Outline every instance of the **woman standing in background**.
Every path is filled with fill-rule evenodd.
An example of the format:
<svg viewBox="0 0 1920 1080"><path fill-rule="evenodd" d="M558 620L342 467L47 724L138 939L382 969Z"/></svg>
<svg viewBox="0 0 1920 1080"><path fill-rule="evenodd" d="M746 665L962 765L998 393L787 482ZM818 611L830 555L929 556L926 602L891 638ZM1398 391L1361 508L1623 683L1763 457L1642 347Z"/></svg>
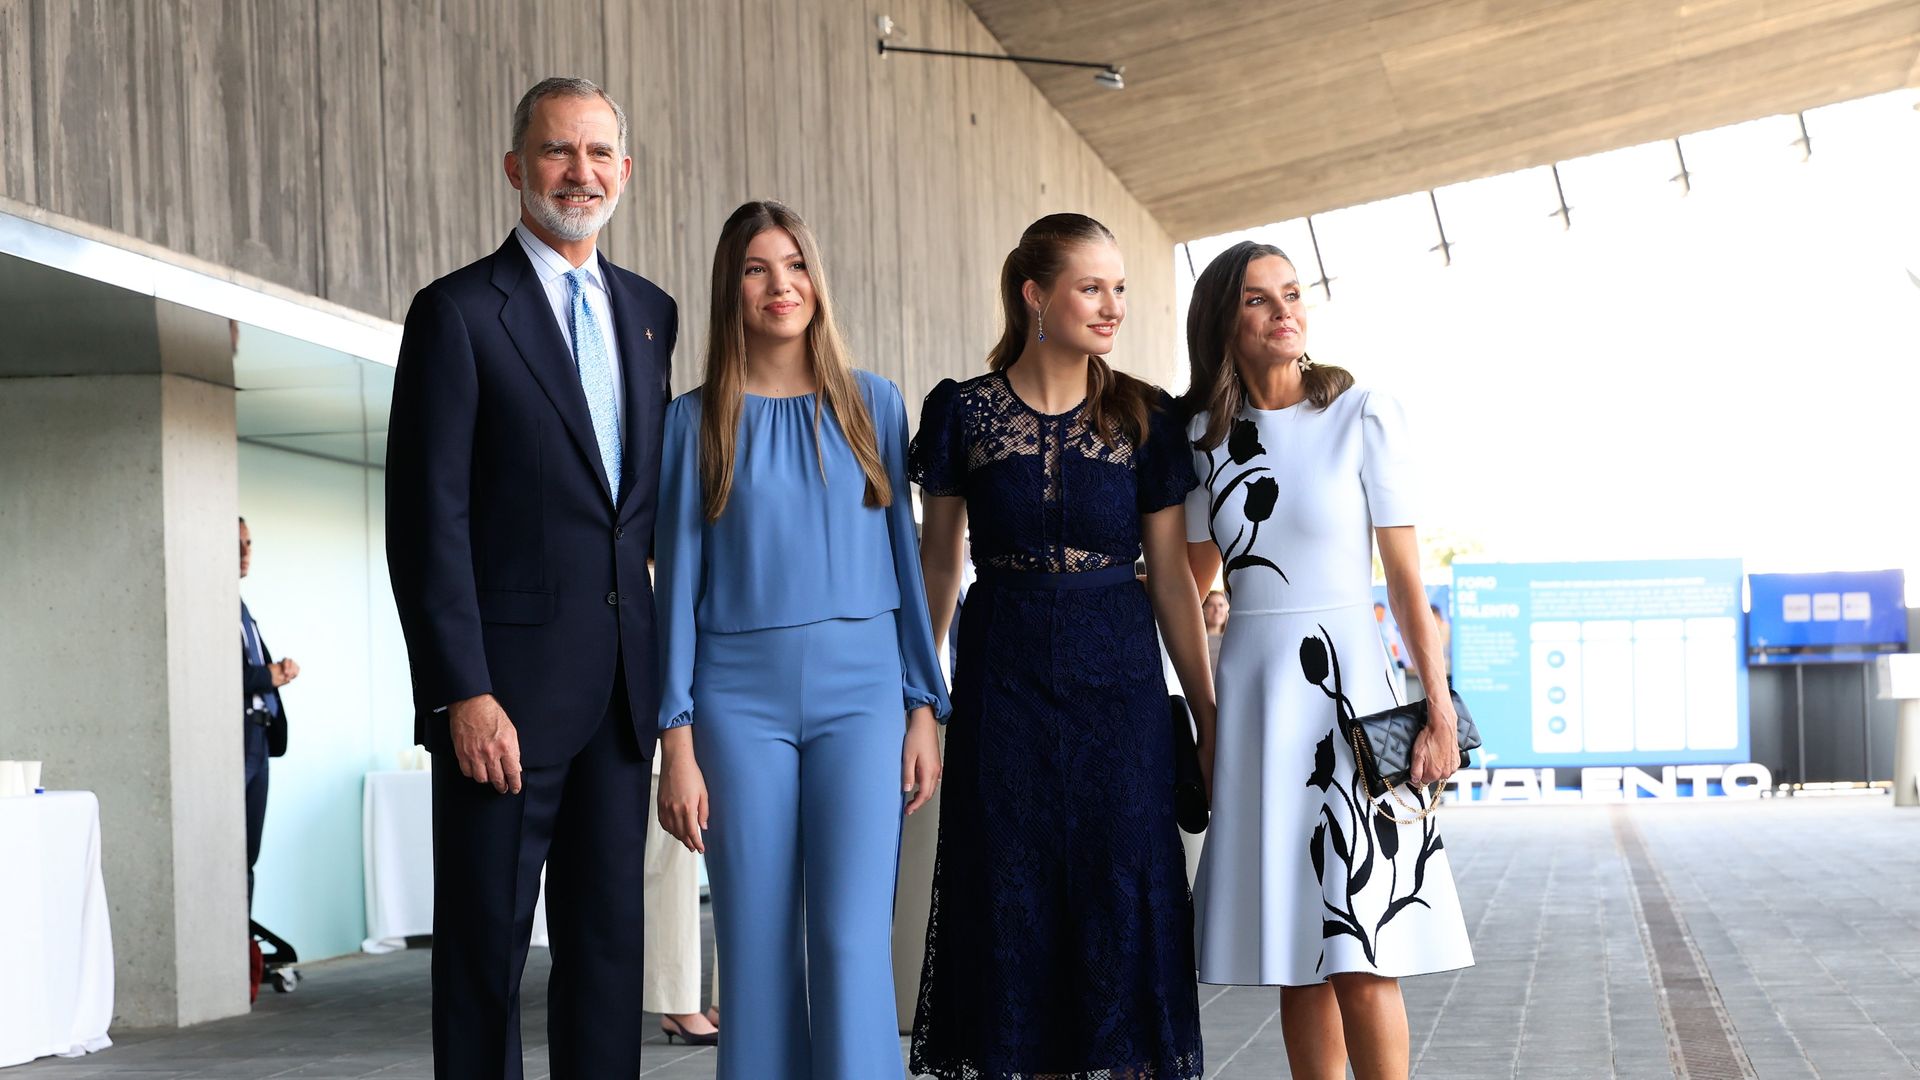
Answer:
<svg viewBox="0 0 1920 1080"><path fill-rule="evenodd" d="M1230 602L1223 590L1213 589L1206 593L1202 602L1202 609L1211 669L1217 672L1220 647L1230 612Z"/></svg>

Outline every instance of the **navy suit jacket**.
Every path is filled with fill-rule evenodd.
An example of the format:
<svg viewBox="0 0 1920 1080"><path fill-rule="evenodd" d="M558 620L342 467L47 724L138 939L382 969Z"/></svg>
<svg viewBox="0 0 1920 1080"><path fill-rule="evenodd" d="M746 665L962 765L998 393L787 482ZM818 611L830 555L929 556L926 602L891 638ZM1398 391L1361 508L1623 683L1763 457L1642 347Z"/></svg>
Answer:
<svg viewBox="0 0 1920 1080"><path fill-rule="evenodd" d="M243 621L242 636L243 702L257 695L275 702L278 712L269 714L266 725L269 757L280 757L286 754L288 733L286 707L278 688L273 685L271 666L276 661L262 634L260 638L261 651L265 662L262 666L253 664L244 640L245 630ZM255 633L260 634L256 621Z"/></svg>
<svg viewBox="0 0 1920 1080"><path fill-rule="evenodd" d="M627 708L644 753L650 756L657 734L658 677L651 589L647 566L654 528L663 417L678 321L676 303L660 288L600 256L624 377L625 415L621 492L611 498L583 389L546 293L518 240L510 235L499 250L430 284L417 294L407 316L393 390L386 472L386 542L391 581L411 664L417 739L435 752L451 752L446 705L492 692L516 726L524 765L562 763L584 747L606 715L618 674L624 670Z"/></svg>

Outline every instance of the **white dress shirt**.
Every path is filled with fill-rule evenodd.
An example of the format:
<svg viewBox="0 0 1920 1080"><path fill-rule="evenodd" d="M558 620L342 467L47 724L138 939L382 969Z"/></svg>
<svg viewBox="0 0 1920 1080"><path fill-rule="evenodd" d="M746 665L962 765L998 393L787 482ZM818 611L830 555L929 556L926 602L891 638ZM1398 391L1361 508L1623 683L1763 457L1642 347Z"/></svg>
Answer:
<svg viewBox="0 0 1920 1080"><path fill-rule="evenodd" d="M570 320L571 288L565 275L575 268L572 264L528 229L523 222L516 224L514 231L543 286L571 358L573 351ZM587 304L603 329L611 371L617 419L624 445L627 431L623 373L611 309L609 289L597 253L585 263L588 285L585 291Z"/></svg>
<svg viewBox="0 0 1920 1080"><path fill-rule="evenodd" d="M265 656L263 642L258 631L257 623L246 609L243 600L243 610L242 631L243 647L247 653L247 663L258 661L263 664ZM252 694L248 703L252 710L264 710L267 705L263 694ZM250 710L243 708L243 719Z"/></svg>

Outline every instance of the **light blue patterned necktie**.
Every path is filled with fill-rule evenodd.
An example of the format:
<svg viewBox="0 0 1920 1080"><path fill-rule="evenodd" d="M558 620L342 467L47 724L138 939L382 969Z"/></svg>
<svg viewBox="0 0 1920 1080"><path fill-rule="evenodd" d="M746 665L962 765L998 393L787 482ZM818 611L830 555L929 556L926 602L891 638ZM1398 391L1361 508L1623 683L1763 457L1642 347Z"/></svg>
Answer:
<svg viewBox="0 0 1920 1080"><path fill-rule="evenodd" d="M621 480L622 446L608 346L603 329L586 300L587 270L583 267L568 271L566 275L570 287L569 320L577 370L588 406L602 460L611 485L611 494L617 498Z"/></svg>

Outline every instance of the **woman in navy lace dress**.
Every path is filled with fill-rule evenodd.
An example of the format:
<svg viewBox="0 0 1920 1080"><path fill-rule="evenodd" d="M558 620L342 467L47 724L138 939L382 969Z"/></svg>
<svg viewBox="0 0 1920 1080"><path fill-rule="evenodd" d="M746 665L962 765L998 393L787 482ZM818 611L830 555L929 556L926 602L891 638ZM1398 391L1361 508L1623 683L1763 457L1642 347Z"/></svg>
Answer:
<svg viewBox="0 0 1920 1080"><path fill-rule="evenodd" d="M1167 695L1155 634L1156 618L1206 739L1212 738L1212 692L1198 602L1187 568L1181 502L1196 482L1182 424L1164 393L1105 365L1125 309L1122 259L1109 231L1089 217L1061 213L1036 221L1007 258L1000 285L1007 330L989 357L989 373L962 383L943 381L928 395L908 466L924 492L923 557L936 639L945 633L954 605L967 526L978 575L961 612L932 910L912 1050L913 1071L953 1080L1188 1080L1202 1072L1190 898L1172 804L1172 750ZM1149 568L1144 588L1131 569L1143 549Z"/></svg>

